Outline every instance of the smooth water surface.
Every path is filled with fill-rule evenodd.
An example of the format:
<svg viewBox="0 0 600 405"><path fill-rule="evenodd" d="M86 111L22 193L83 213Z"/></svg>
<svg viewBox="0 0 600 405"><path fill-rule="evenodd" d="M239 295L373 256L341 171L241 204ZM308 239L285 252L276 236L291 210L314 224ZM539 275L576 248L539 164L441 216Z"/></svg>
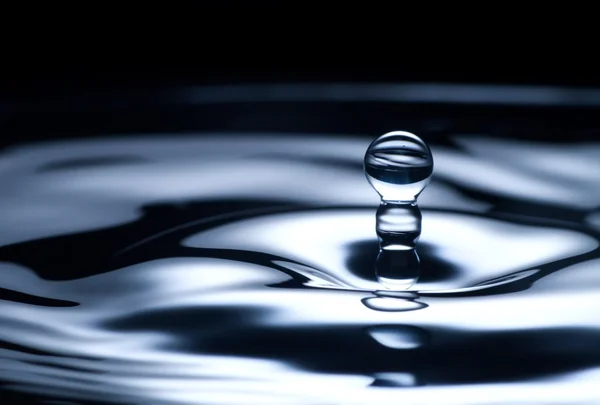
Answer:
<svg viewBox="0 0 600 405"><path fill-rule="evenodd" d="M180 137L171 134L35 144L7 149L0 155L0 370L1 396L50 403L155 404L592 404L600 402L600 318L598 307L600 272L598 209L600 198L600 143L560 145L455 135L448 144L429 144L436 159L436 175L419 198L423 227L416 250L420 259L420 279L406 292L385 291L374 274L379 248L374 216L380 201L361 173L368 137L259 133L251 137L228 133Z"/></svg>

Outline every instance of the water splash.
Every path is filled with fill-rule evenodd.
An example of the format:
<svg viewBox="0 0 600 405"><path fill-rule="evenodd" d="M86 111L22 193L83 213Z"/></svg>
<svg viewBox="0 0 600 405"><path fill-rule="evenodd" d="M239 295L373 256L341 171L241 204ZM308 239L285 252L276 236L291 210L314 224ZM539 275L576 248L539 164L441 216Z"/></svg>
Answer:
<svg viewBox="0 0 600 405"><path fill-rule="evenodd" d="M420 260L415 248L421 232L422 215L417 204L417 198L429 183L433 172L434 163L430 149L422 139L412 133L401 131L394 131L383 135L374 140L368 148L364 158L364 170L369 183L381 197L381 202L376 214L376 230L380 244L380 251L376 262L377 276L381 284L388 289L403 290L410 288L419 278Z"/></svg>

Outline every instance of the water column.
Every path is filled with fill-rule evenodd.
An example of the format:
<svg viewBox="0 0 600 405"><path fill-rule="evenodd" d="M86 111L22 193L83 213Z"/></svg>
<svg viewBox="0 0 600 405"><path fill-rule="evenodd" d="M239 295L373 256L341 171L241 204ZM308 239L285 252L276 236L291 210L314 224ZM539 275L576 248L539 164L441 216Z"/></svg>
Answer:
<svg viewBox="0 0 600 405"><path fill-rule="evenodd" d="M368 181L382 199L376 214L376 230L380 247L376 265L377 278L385 288L393 290L406 290L418 280L420 269L419 257L416 251L416 245L420 236L422 216L416 200L429 182L433 173L434 164L430 149L422 139L412 133L401 131L395 131L384 134L373 141L366 152L364 160L364 171Z"/></svg>

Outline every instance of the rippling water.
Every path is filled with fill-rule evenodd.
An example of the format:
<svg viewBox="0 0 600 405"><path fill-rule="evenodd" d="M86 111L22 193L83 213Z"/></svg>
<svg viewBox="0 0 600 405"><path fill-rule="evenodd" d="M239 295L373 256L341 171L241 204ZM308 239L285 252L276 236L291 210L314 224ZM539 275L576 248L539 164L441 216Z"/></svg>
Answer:
<svg viewBox="0 0 600 405"><path fill-rule="evenodd" d="M181 137L171 134L30 144L5 150L0 157L0 261L0 394L8 398L53 403L156 404L594 404L600 402L600 314L597 303L600 292L599 220L600 192L600 143L560 145L473 136L452 135L449 142L430 144L437 165L433 180L418 200L424 222L417 250L421 259L421 279L406 292L387 292L377 281L373 270L378 248L374 217L379 201L362 173L362 159L371 139L349 135L256 133L252 136L218 132Z"/></svg>

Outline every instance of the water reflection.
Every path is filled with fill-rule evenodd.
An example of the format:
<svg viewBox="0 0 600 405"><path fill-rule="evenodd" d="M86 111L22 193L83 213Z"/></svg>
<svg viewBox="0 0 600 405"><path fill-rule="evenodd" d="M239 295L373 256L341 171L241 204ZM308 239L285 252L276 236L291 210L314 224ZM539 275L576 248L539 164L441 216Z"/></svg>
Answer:
<svg viewBox="0 0 600 405"><path fill-rule="evenodd" d="M325 283L341 288L365 291L382 290L381 285L372 275L379 247L373 231L376 227L376 219L371 208L357 209L323 208L261 215L213 227L190 235L191 230L174 235L173 243L196 249L204 255L215 249L265 253L302 264L293 266L308 277L319 278ZM428 246L421 253L424 262L434 267L428 268L421 267L421 273L438 275L414 285L413 290L424 291L443 291L478 287L493 280L500 282L507 279L519 280L513 273L532 275L536 267L590 253L598 248L598 241L588 234L568 229L504 221L490 217L426 210L423 216L423 231L418 244ZM451 268L452 272L438 271L435 266ZM435 254L434 258L428 258L428 254Z"/></svg>
<svg viewBox="0 0 600 405"><path fill-rule="evenodd" d="M368 308L376 311L393 312L401 312L412 311L426 308L428 305L423 302L418 300L421 297L416 293L408 293L400 295L387 295L380 292L375 292L372 297L365 297L360 301Z"/></svg>
<svg viewBox="0 0 600 405"><path fill-rule="evenodd" d="M378 279L385 287L394 290L404 290L409 288L418 280L420 272L420 261L416 249L416 245L421 233L422 214L416 203L398 203L382 202L376 213L376 231L379 241L379 252L376 262L376 271Z"/></svg>
<svg viewBox="0 0 600 405"><path fill-rule="evenodd" d="M594 217L595 179L578 164L566 165L562 176L555 176L551 166L518 162L502 169L506 179L523 176L510 194L503 185L481 181L486 164L501 166L501 153L472 145L474 155L432 144L442 182L433 181L421 198L423 230L416 248L394 252L419 255L422 275L409 292L383 290L373 271L379 249L374 211L379 202L359 171L365 142L353 139L208 138L199 140L172 138L161 139L113 140L31 146L4 152L0 159L0 177L4 184L0 199L0 377L3 389L30 399L117 404L276 404L371 403L443 404L598 403L600 319L597 314L598 243ZM559 210L552 217L515 215L494 204L499 194L519 206L522 199L562 207L568 197L583 196L576 221ZM414 226L383 213L380 229L384 241L388 225ZM553 156L587 156L587 152L567 146L551 150ZM541 178L568 194L548 194L545 186L529 187ZM512 151L534 163L543 148ZM464 193L466 186L479 189L480 196ZM292 163L281 164L285 154L297 156ZM313 156L330 163L314 168Z"/></svg>
<svg viewBox="0 0 600 405"><path fill-rule="evenodd" d="M408 325L376 325L367 329L368 334L381 345L389 348L401 350L407 350L419 348L427 344L430 338L429 334L423 329Z"/></svg>
<svg viewBox="0 0 600 405"><path fill-rule="evenodd" d="M417 378L413 374L407 373L398 373L378 373L374 375L374 380L370 386L373 387L393 387L397 388L402 387L411 387L419 385Z"/></svg>
<svg viewBox="0 0 600 405"><path fill-rule="evenodd" d="M387 288L394 290L404 290L409 288L418 280L420 272L420 264L418 255L415 249L395 249L396 245L384 247L380 250L377 258L376 265L377 276L380 283Z"/></svg>

